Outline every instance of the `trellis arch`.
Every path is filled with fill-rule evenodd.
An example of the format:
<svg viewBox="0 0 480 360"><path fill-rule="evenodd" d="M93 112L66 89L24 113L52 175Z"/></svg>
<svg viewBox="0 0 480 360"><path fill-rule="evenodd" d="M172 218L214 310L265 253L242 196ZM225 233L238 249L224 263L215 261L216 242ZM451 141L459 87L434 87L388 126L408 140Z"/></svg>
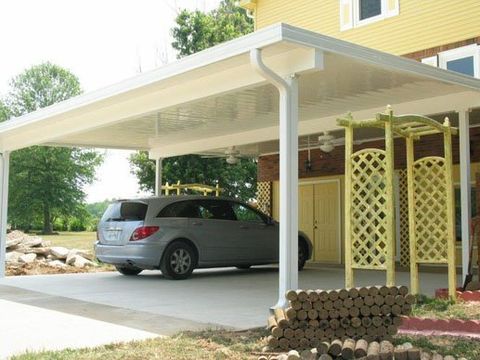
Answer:
<svg viewBox="0 0 480 360"><path fill-rule="evenodd" d="M354 269L387 270L387 285L393 285L395 281L395 221L393 180L394 172L394 157L393 139L395 134L406 139L408 204L408 211L404 211L404 215L408 214L408 248L410 268L411 290L413 294L419 294L418 268L419 264L448 264L449 296L454 299L456 294L454 207L454 198L452 178L452 153L451 136L457 133L457 129L451 127L448 118L441 124L425 116L415 115L394 116L391 107L387 107L386 113L377 115L374 120L355 121L350 114L346 118L337 119L337 123L345 128L345 272L346 286L353 286L354 281L353 274ZM364 149L353 153L353 128L372 127L385 129L385 150L377 149ZM414 142L424 135L443 134L444 156L426 157L414 160Z"/></svg>

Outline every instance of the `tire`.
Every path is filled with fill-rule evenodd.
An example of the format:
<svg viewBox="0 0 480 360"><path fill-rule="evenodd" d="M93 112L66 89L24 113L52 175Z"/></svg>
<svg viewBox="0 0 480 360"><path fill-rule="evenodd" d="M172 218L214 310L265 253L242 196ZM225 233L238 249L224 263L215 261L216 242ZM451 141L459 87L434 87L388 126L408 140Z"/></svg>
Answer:
<svg viewBox="0 0 480 360"><path fill-rule="evenodd" d="M308 251L306 246L302 240L300 240L298 246L298 271L302 271L304 267L307 260L308 255Z"/></svg>
<svg viewBox="0 0 480 360"><path fill-rule="evenodd" d="M188 279L192 273L196 264L196 258L194 249L188 244L181 242L176 242L168 246L165 251L160 265L160 269L165 277L169 279L178 280Z"/></svg>
<svg viewBox="0 0 480 360"><path fill-rule="evenodd" d="M236 268L242 270L247 270L251 268L251 265L237 265Z"/></svg>
<svg viewBox="0 0 480 360"><path fill-rule="evenodd" d="M123 275L128 276L135 276L139 274L143 271L143 269L135 267L119 266L115 266L117 271Z"/></svg>

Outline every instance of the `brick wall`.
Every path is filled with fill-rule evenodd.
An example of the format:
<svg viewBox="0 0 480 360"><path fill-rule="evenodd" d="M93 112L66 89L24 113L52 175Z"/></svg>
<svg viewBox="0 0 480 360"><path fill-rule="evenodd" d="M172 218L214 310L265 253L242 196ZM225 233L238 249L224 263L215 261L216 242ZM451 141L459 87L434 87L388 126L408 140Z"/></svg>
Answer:
<svg viewBox="0 0 480 360"><path fill-rule="evenodd" d="M333 151L329 153L325 153L318 149L311 149L311 158L312 170L307 171L305 167L305 162L307 159L307 151L299 151L299 177L303 178L344 174L344 145L337 145ZM415 159L427 156L443 156L443 136L439 135L424 136L418 141L415 142ZM278 180L279 176L279 156L276 154L259 157L258 164L258 181L271 181ZM406 153L405 140L398 137L395 141L395 169L402 169L406 167ZM480 128L472 128L470 132L471 140L471 162L480 162L480 142L477 140L480 136ZM384 141L376 141L354 146L354 151L370 147L384 148ZM459 164L459 141L458 136L453 136L453 163Z"/></svg>
<svg viewBox="0 0 480 360"><path fill-rule="evenodd" d="M441 52L473 44L480 44L480 37L476 37L461 41L447 44L427 49L403 55L405 57L419 61L424 58L434 56Z"/></svg>

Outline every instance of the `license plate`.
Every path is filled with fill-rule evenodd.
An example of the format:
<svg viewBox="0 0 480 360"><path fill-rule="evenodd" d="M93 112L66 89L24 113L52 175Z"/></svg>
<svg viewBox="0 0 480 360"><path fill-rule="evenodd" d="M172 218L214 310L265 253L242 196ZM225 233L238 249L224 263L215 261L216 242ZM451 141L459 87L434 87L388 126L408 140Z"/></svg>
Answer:
<svg viewBox="0 0 480 360"><path fill-rule="evenodd" d="M106 234L106 238L105 236L107 242L116 242L118 241L120 236L121 230L107 230Z"/></svg>

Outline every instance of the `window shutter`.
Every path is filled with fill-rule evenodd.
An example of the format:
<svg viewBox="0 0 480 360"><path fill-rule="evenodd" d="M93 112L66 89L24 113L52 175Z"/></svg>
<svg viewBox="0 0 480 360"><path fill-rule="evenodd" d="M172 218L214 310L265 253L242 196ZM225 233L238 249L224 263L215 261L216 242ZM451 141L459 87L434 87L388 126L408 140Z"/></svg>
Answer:
<svg viewBox="0 0 480 360"><path fill-rule="evenodd" d="M386 0L386 9L385 16L387 17L391 17L399 15L399 0Z"/></svg>
<svg viewBox="0 0 480 360"><path fill-rule="evenodd" d="M438 67L438 58L437 56L433 56L431 57L423 58L421 61L422 63L430 65L436 67Z"/></svg>
<svg viewBox="0 0 480 360"><path fill-rule="evenodd" d="M353 5L352 0L340 0L340 30L342 31L350 29L353 27Z"/></svg>

